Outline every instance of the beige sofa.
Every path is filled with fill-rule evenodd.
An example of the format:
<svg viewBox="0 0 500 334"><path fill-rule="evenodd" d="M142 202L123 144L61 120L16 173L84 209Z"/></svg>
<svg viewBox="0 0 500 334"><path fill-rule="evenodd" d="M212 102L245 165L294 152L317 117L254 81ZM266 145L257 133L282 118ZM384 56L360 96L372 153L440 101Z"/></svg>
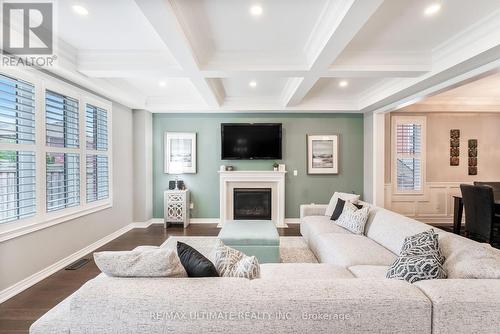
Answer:
<svg viewBox="0 0 500 334"><path fill-rule="evenodd" d="M368 236L357 236L335 225L324 213L326 206L301 206L301 233L321 263L261 264L261 278L253 280L231 278L114 278L101 275L92 280L33 324L29 333L262 333L493 333L497 333L500 326L500 280L488 279L464 279L457 276L470 274L466 270L475 269L485 275L493 275L497 273L491 266L497 259L498 251L491 251L482 245L439 230L444 255L448 257L446 266L454 279L423 281L413 284L403 281L385 278L387 267L395 259L405 237L426 230L429 226L383 209L372 208L366 231ZM463 264L463 260L470 261L464 254L481 257L479 268ZM491 255L484 262L484 252Z"/></svg>
<svg viewBox="0 0 500 334"><path fill-rule="evenodd" d="M409 286L418 288L432 302L432 333L500 333L500 251L488 245L475 242L457 235L434 228L439 235L440 248L446 259L444 266L449 279L421 281ZM431 226L388 210L377 207L371 207L364 235L355 235L331 221L329 217L324 215L327 205L302 205L300 231L309 246L320 262L346 268L357 278L376 280L384 280L389 266L396 259L406 237L428 230ZM360 204L371 205L367 203L360 202Z"/></svg>

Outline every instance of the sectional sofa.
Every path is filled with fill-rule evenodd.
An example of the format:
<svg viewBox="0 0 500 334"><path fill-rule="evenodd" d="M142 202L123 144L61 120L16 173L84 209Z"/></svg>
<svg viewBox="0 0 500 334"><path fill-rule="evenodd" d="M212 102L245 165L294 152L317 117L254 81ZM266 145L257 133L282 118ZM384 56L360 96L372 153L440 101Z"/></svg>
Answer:
<svg viewBox="0 0 500 334"><path fill-rule="evenodd" d="M324 214L326 205L306 205L301 207L301 233L320 263L261 264L261 278L253 280L234 278L118 278L101 275L88 282L32 325L29 333L261 333L498 333L500 328L500 279L482 279L477 277L500 277L500 252L488 246L439 230L441 250L447 259L445 265L450 279L423 281L412 284L399 280L385 278L387 268L397 256L405 237L427 230L430 226L381 208L372 207L364 236L355 235L336 225Z"/></svg>

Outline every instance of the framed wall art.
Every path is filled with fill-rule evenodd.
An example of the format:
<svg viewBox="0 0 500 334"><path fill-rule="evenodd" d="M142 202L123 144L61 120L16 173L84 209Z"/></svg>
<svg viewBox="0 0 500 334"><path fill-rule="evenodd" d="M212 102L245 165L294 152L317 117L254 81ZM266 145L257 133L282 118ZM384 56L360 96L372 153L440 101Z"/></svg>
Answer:
<svg viewBox="0 0 500 334"><path fill-rule="evenodd" d="M196 133L166 132L164 138L164 172L168 174L196 173Z"/></svg>
<svg viewBox="0 0 500 334"><path fill-rule="evenodd" d="M339 158L338 151L338 135L307 135L307 174L338 174L338 162Z"/></svg>

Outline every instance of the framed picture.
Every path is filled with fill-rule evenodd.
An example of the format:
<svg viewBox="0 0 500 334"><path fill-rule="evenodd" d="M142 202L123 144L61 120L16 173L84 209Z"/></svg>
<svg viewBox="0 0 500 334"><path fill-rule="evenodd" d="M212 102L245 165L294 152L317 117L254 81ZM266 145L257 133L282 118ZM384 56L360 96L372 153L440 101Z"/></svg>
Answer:
<svg viewBox="0 0 500 334"><path fill-rule="evenodd" d="M166 132L164 138L164 147L165 151L164 160L164 172L168 174L196 173L196 133Z"/></svg>
<svg viewBox="0 0 500 334"><path fill-rule="evenodd" d="M338 174L338 135L307 135L307 174Z"/></svg>

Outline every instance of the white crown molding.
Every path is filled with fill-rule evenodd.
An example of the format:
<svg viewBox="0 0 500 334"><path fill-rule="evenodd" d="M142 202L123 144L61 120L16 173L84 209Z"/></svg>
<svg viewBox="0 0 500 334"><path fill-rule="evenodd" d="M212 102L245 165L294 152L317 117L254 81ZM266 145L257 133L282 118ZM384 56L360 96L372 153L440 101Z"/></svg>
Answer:
<svg viewBox="0 0 500 334"><path fill-rule="evenodd" d="M361 110L381 112L390 111L415 102L429 95L434 94L445 88L463 81L490 71L500 66L499 62L491 61L486 51L494 50L500 46L500 9L489 16L451 38L434 49L432 53L432 70L418 78L408 79L392 79L383 84L368 90L359 102ZM380 102L403 91L412 88L417 91L386 105ZM427 80L432 80L436 82L424 88L416 87ZM453 71L445 80L437 77L448 70ZM472 70L466 66L464 62L475 63ZM370 106L381 104L374 108Z"/></svg>

